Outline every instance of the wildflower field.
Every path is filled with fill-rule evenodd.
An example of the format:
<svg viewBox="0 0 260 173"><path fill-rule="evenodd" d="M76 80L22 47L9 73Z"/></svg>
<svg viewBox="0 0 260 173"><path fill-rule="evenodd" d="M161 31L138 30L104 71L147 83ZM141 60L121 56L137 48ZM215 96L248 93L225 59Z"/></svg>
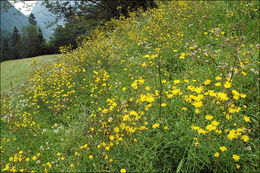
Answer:
<svg viewBox="0 0 260 173"><path fill-rule="evenodd" d="M259 172L259 37L259 1L174 1L172 2L158 2L158 8L145 11L131 12L129 18L122 17L118 20L113 19L101 27L94 30L79 49L73 50L68 47L62 47L63 56L53 62L41 67L35 59L30 66L35 71L31 74L25 88L12 94L1 92L1 172L8 172L200 172Z"/></svg>

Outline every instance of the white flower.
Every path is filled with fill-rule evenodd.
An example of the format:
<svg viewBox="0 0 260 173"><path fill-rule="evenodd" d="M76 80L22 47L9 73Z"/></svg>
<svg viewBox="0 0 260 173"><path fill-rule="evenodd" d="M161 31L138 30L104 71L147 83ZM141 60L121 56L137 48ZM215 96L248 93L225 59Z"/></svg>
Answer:
<svg viewBox="0 0 260 173"><path fill-rule="evenodd" d="M44 147L42 146L40 146L40 150L44 151Z"/></svg>
<svg viewBox="0 0 260 173"><path fill-rule="evenodd" d="M59 133L59 130L57 129L55 130L54 131L55 134Z"/></svg>
<svg viewBox="0 0 260 173"><path fill-rule="evenodd" d="M112 116L111 118L110 116L108 119L108 122L112 122L113 120Z"/></svg>

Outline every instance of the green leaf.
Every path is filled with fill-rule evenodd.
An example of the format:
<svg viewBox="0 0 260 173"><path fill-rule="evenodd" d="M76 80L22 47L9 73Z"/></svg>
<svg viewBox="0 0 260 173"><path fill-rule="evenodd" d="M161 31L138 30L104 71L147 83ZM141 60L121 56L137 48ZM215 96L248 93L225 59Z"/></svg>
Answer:
<svg viewBox="0 0 260 173"><path fill-rule="evenodd" d="M180 171L185 160L184 157L179 163L177 168L176 173L180 173Z"/></svg>

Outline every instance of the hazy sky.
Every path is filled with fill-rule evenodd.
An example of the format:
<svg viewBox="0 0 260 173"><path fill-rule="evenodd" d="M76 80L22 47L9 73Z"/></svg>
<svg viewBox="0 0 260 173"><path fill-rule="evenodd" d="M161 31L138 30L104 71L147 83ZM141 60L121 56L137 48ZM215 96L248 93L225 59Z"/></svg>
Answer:
<svg viewBox="0 0 260 173"><path fill-rule="evenodd" d="M19 2L18 0L14 1L15 0L9 0L10 3L17 9L25 15L29 15L31 12L33 8L37 1L27 1Z"/></svg>

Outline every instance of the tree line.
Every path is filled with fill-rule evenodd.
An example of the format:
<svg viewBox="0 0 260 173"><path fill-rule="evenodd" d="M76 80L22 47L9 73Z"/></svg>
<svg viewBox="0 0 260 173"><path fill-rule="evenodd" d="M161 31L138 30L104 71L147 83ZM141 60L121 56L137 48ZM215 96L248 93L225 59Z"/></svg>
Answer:
<svg viewBox="0 0 260 173"><path fill-rule="evenodd" d="M66 0L62 1L44 0L42 3L53 13L57 15L57 20L63 17L65 24L63 25L58 25L56 28L49 42L46 42L43 37L41 29L37 25L37 23L33 14L29 15L29 21L30 25L23 28L20 33L15 26L11 38L6 38L2 39L2 55L0 60L7 60L31 57L40 55L58 53L59 47L66 45L72 45L73 48L77 48L84 38L88 37L91 30L97 26L104 25L106 21L110 20L112 17L117 19L121 16L128 17L130 11L134 11L141 8L144 11L150 8L156 8L157 6L154 0L82 0L74 1Z"/></svg>

